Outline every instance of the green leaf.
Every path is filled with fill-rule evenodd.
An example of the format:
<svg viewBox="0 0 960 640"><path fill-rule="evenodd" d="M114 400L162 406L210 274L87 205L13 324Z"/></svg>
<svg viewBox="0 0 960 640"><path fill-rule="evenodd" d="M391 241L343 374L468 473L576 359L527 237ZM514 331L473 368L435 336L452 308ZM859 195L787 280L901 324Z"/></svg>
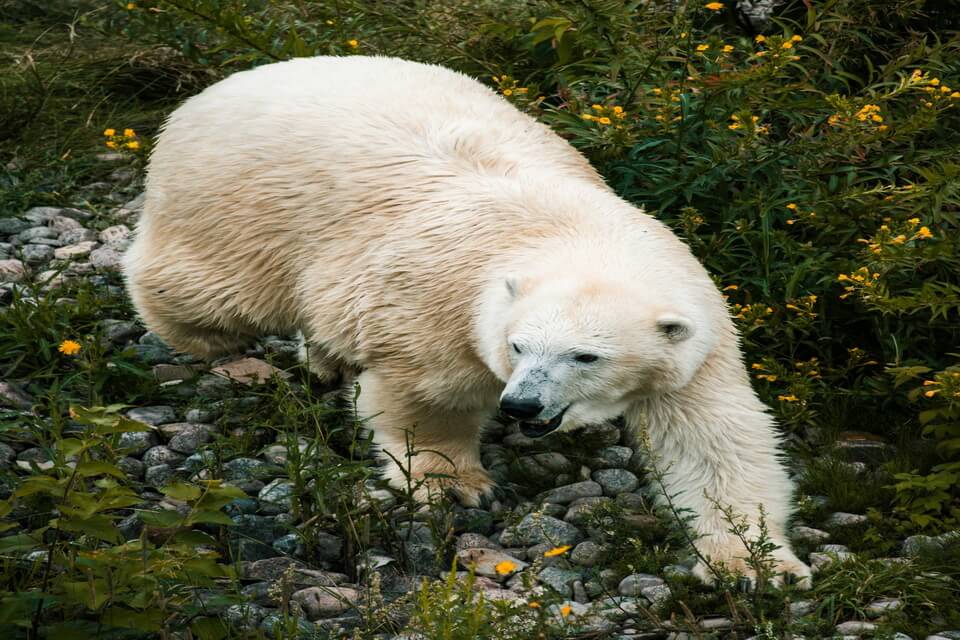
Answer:
<svg viewBox="0 0 960 640"><path fill-rule="evenodd" d="M236 524L231 518L224 513L217 511L203 510L191 514L187 519L187 525L206 523L204 524L217 524L231 526Z"/></svg>
<svg viewBox="0 0 960 640"><path fill-rule="evenodd" d="M124 472L114 465L104 461L84 461L77 465L76 472L79 477L87 477L99 475L110 475L119 478L126 478Z"/></svg>
<svg viewBox="0 0 960 640"><path fill-rule="evenodd" d="M201 640L221 640L228 636L228 629L225 623L221 619L212 617L198 618L193 621L190 626L191 631Z"/></svg>
<svg viewBox="0 0 960 640"><path fill-rule="evenodd" d="M202 490L196 486L181 482L178 482L159 489L162 493L174 499L186 502L195 500L201 496Z"/></svg>
<svg viewBox="0 0 960 640"><path fill-rule="evenodd" d="M148 525L164 528L171 528L180 526L183 522L183 517L175 511L161 511L139 510L135 512L142 522Z"/></svg>

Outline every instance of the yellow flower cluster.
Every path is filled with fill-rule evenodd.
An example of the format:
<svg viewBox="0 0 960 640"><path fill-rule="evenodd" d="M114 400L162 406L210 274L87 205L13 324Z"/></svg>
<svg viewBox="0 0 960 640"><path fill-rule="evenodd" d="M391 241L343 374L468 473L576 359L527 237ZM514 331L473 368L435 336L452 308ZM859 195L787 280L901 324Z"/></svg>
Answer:
<svg viewBox="0 0 960 640"><path fill-rule="evenodd" d="M134 151L140 149L140 143L137 139L137 134L133 129L129 128L124 129L122 134L118 134L115 128L108 128L103 131L103 135L106 137L105 146L113 150L128 149Z"/></svg>
<svg viewBox="0 0 960 640"><path fill-rule="evenodd" d="M928 226L922 226L919 218L913 217L899 224L890 223L889 218L885 218L886 222L880 226L875 234L868 238L858 238L857 242L866 245L871 254L882 254L886 246L900 246L912 241L927 240L935 236Z"/></svg>
<svg viewBox="0 0 960 640"><path fill-rule="evenodd" d="M591 107L594 113L588 112L584 113L580 116L584 120L594 122L604 126L613 124L615 120L621 120L625 118L627 114L622 107L618 106L609 107L594 103ZM616 126L620 128L621 124Z"/></svg>
<svg viewBox="0 0 960 640"><path fill-rule="evenodd" d="M658 87L654 87L650 91L660 105L657 109L654 118L658 123L677 122L681 120L680 112L681 92L680 88L671 89L665 94L664 90Z"/></svg>
<svg viewBox="0 0 960 640"><path fill-rule="evenodd" d="M797 313L799 316L809 318L816 318L818 315L814 308L817 301L817 296L813 294L807 296L803 296L785 304L786 309Z"/></svg>
<svg viewBox="0 0 960 640"><path fill-rule="evenodd" d="M497 84L498 91L504 96L510 98L527 98L529 91L529 87L520 86L517 80L506 74L498 76L492 76L493 81ZM540 96L537 101L543 100Z"/></svg>
<svg viewBox="0 0 960 640"><path fill-rule="evenodd" d="M871 273L867 267L861 267L849 274L838 274L837 281L845 284L844 289L844 293L839 296L841 300L845 299L858 292L864 293L867 291L875 288L880 278L880 274L875 272Z"/></svg>
<svg viewBox="0 0 960 640"><path fill-rule="evenodd" d="M757 51L755 56L759 58L767 57L771 53L772 63L775 67L781 66L787 61L793 61L801 59L796 55L787 55L795 46L795 44L803 40L802 36L794 35L788 38L779 38L773 37L769 39L765 36L761 34L755 37L754 42L768 48Z"/></svg>
<svg viewBox="0 0 960 640"><path fill-rule="evenodd" d="M928 95L921 97L921 102L925 108L933 108L938 106L945 107L951 107L954 100L960 100L960 91L956 91L945 84L938 77L932 76L930 74L919 69L915 69L907 81L908 86L922 87L922 90Z"/></svg>
<svg viewBox="0 0 960 640"><path fill-rule="evenodd" d="M925 380L922 385L929 388L922 393L926 398L933 398L936 396L960 398L960 371L953 371L949 370L936 374L934 380Z"/></svg>
<svg viewBox="0 0 960 640"><path fill-rule="evenodd" d="M742 130L749 132L753 132L759 134L765 134L769 133L769 125L758 125L760 117L752 115L747 119L742 119L737 113L730 116L731 123L726 126L730 130Z"/></svg>
<svg viewBox="0 0 960 640"><path fill-rule="evenodd" d="M814 211L801 212L797 204L791 202L784 206L793 213L795 217L789 218L785 221L787 225L793 225L802 220L806 219L807 221L811 221L817 218L816 212Z"/></svg>
<svg viewBox="0 0 960 640"><path fill-rule="evenodd" d="M852 114L852 120L849 111L847 114L837 113L832 114L828 119L829 126L845 126L848 122L855 121L871 127L876 127L876 130L882 132L887 130L888 126L884 123L884 119L880 112L880 107L875 104L865 104L859 110Z"/></svg>
<svg viewBox="0 0 960 640"><path fill-rule="evenodd" d="M735 303L731 307L735 315L735 319L739 320L748 325L760 326L765 324L765 318L773 313L773 308L769 306L759 303L743 305Z"/></svg>

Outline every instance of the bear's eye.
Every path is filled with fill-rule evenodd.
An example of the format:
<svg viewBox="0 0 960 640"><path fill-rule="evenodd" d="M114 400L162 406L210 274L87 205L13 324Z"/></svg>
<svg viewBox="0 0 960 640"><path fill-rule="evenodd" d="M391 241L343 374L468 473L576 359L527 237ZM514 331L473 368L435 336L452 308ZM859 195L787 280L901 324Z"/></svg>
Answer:
<svg viewBox="0 0 960 640"><path fill-rule="evenodd" d="M582 354L575 355L575 361L582 363L590 363L594 362L598 360L598 356L593 354L586 353Z"/></svg>
<svg viewBox="0 0 960 640"><path fill-rule="evenodd" d="M521 349L517 343L513 342L511 345L513 349L517 354L521 354L522 353Z"/></svg>

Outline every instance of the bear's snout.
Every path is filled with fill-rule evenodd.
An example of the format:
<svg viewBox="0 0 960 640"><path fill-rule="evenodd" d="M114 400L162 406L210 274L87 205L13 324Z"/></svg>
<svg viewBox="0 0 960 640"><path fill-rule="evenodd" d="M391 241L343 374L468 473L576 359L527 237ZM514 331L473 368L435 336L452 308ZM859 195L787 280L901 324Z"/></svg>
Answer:
<svg viewBox="0 0 960 640"><path fill-rule="evenodd" d="M534 418L540 414L544 407L537 398L526 398L511 396L505 396L501 399L500 410L504 415L517 420L528 420Z"/></svg>

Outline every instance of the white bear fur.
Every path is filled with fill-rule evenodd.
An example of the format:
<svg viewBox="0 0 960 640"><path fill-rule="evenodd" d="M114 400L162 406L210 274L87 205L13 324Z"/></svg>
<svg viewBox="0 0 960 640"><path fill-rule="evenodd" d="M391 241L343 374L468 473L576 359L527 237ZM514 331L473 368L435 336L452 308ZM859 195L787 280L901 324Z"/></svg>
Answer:
<svg viewBox="0 0 960 640"><path fill-rule="evenodd" d="M192 98L171 115L151 154L144 212L124 265L131 295L146 324L176 348L207 358L233 351L258 334L302 331L308 341L312 368L324 376L340 370L360 370L359 411L370 418L377 443L418 480L433 472L454 475L453 487L465 502L474 503L493 486L479 460L479 429L495 414L501 394L522 367L545 366L552 390L574 399L561 430L623 414L629 427L644 428L675 504L692 512L700 551L746 574L743 545L732 537L711 498L736 509L756 528L762 503L782 570L809 579L809 569L791 553L786 530L793 488L780 460L774 424L751 388L725 303L702 266L668 228L616 196L574 147L475 80L447 69L390 58L320 57L268 65L232 76ZM584 342L604 360L592 371L571 363L559 346L581 349ZM693 333L673 345L656 327L661 318L678 318ZM404 485L404 474L391 462L384 471L393 484ZM416 449L437 452L405 457L409 429ZM524 357L511 352L513 339L525 341ZM702 562L697 575L711 580Z"/></svg>

